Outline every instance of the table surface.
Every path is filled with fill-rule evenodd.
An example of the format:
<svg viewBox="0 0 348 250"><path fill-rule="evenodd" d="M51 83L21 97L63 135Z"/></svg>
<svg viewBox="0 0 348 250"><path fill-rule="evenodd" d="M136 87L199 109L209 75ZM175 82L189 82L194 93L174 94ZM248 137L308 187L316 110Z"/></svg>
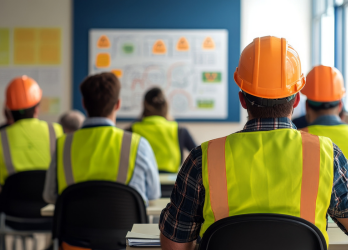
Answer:
<svg viewBox="0 0 348 250"><path fill-rule="evenodd" d="M147 211L147 215L159 216L161 212L166 206L170 201L170 199L168 198L162 198L160 199L149 201L149 205L146 209ZM49 204L41 209L41 215L49 217L54 215L55 205L51 204Z"/></svg>
<svg viewBox="0 0 348 250"><path fill-rule="evenodd" d="M172 184L176 184L175 183L177 177L177 174L161 174L163 173L159 174L160 183L163 184L168 184L166 185L170 184L168 185Z"/></svg>

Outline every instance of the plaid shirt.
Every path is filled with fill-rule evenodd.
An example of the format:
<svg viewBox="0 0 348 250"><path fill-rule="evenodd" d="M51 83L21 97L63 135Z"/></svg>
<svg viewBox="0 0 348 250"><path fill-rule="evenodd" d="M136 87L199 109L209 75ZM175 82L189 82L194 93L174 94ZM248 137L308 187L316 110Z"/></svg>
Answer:
<svg viewBox="0 0 348 250"><path fill-rule="evenodd" d="M192 150L190 154L185 161L179 173L173 190L171 196L171 201L161 213L159 226L161 233L171 240L176 242L183 243L193 241L198 238L202 223L204 222L203 213L203 209L205 197L205 190L202 180L202 151L200 145ZM343 231L348 234L345 229L335 218L344 218L348 217L348 168L347 161L340 149L333 143L334 153L334 180L330 204L328 213ZM264 131L287 128L296 129L296 126L287 118L278 118L274 119L260 119L248 121L243 130L238 132Z"/></svg>

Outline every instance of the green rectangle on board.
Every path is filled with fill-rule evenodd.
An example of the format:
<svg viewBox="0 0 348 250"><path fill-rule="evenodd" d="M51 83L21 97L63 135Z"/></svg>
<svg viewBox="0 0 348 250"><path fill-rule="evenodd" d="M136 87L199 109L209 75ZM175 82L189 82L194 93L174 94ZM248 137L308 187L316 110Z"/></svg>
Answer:
<svg viewBox="0 0 348 250"><path fill-rule="evenodd" d="M214 100L197 100L197 107L200 109L210 109L214 108Z"/></svg>
<svg viewBox="0 0 348 250"><path fill-rule="evenodd" d="M208 83L217 83L221 82L221 72L202 72L202 78L203 82Z"/></svg>
<svg viewBox="0 0 348 250"><path fill-rule="evenodd" d="M3 66L9 65L10 61L10 33L9 29L5 28L0 28L0 65Z"/></svg>

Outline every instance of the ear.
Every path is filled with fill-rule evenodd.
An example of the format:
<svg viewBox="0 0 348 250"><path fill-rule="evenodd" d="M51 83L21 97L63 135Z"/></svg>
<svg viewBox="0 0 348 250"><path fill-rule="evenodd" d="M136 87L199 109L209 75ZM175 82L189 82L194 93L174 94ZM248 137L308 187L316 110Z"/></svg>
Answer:
<svg viewBox="0 0 348 250"><path fill-rule="evenodd" d="M245 99L243 94L240 90L239 95L239 99L241 104L244 109L247 109L247 107Z"/></svg>
<svg viewBox="0 0 348 250"><path fill-rule="evenodd" d="M298 105L300 101L300 93L297 93L295 99L295 101L293 105L293 108L296 108Z"/></svg>
<svg viewBox="0 0 348 250"><path fill-rule="evenodd" d="M339 102L338 108L339 106L339 112L341 112L343 107L343 103L341 99Z"/></svg>
<svg viewBox="0 0 348 250"><path fill-rule="evenodd" d="M114 107L114 111L118 111L121 107L121 99L118 99L118 100Z"/></svg>
<svg viewBox="0 0 348 250"><path fill-rule="evenodd" d="M85 110L86 110L85 106L85 102L83 97L82 100L82 105Z"/></svg>
<svg viewBox="0 0 348 250"><path fill-rule="evenodd" d="M34 108L34 113L33 117L36 118L38 118L39 112L39 108L40 104L38 105Z"/></svg>

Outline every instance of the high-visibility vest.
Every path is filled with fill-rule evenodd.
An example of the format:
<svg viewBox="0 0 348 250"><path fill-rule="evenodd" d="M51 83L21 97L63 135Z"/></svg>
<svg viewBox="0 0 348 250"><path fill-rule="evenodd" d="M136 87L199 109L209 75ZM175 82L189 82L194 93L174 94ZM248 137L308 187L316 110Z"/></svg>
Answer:
<svg viewBox="0 0 348 250"><path fill-rule="evenodd" d="M178 136L178 123L173 121L167 121L164 117L158 116L150 116L144 118L139 122L135 122L132 126L132 131L142 136L147 139L153 149L159 170L168 172L177 173L181 164L181 155Z"/></svg>
<svg viewBox="0 0 348 250"><path fill-rule="evenodd" d="M333 183L333 144L329 138L317 136L291 129L280 129L269 131L247 132L237 133L221 138L202 143L202 178L205 189L205 199L203 211L204 222L201 229L201 236L214 222L227 217L245 214L262 213L270 213L290 215L302 218L312 223L320 229L328 245L329 240L326 230L326 215L330 202Z"/></svg>
<svg viewBox="0 0 348 250"><path fill-rule="evenodd" d="M73 133L65 135L58 139L57 146L57 169L58 193L61 194L65 188L73 184L88 181L113 181L125 184L129 183L132 177L134 170L139 142L141 137L136 134L127 132L112 126L102 126L98 127L84 128Z"/></svg>
<svg viewBox="0 0 348 250"><path fill-rule="evenodd" d="M311 125L305 128L299 130L307 132L314 135L323 136L330 138L342 151L345 156L348 156L348 125L346 124L343 124L339 125L334 125L330 126L320 125Z"/></svg>
<svg viewBox="0 0 348 250"><path fill-rule="evenodd" d="M40 170L47 170L50 164L52 155L55 151L56 147L56 138L60 137L63 133L62 127L58 124L54 123L49 123L33 118L26 119L22 119L7 127L1 130L0 131L1 142L0 147L0 184L3 185L7 177L15 173L23 171Z"/></svg>

